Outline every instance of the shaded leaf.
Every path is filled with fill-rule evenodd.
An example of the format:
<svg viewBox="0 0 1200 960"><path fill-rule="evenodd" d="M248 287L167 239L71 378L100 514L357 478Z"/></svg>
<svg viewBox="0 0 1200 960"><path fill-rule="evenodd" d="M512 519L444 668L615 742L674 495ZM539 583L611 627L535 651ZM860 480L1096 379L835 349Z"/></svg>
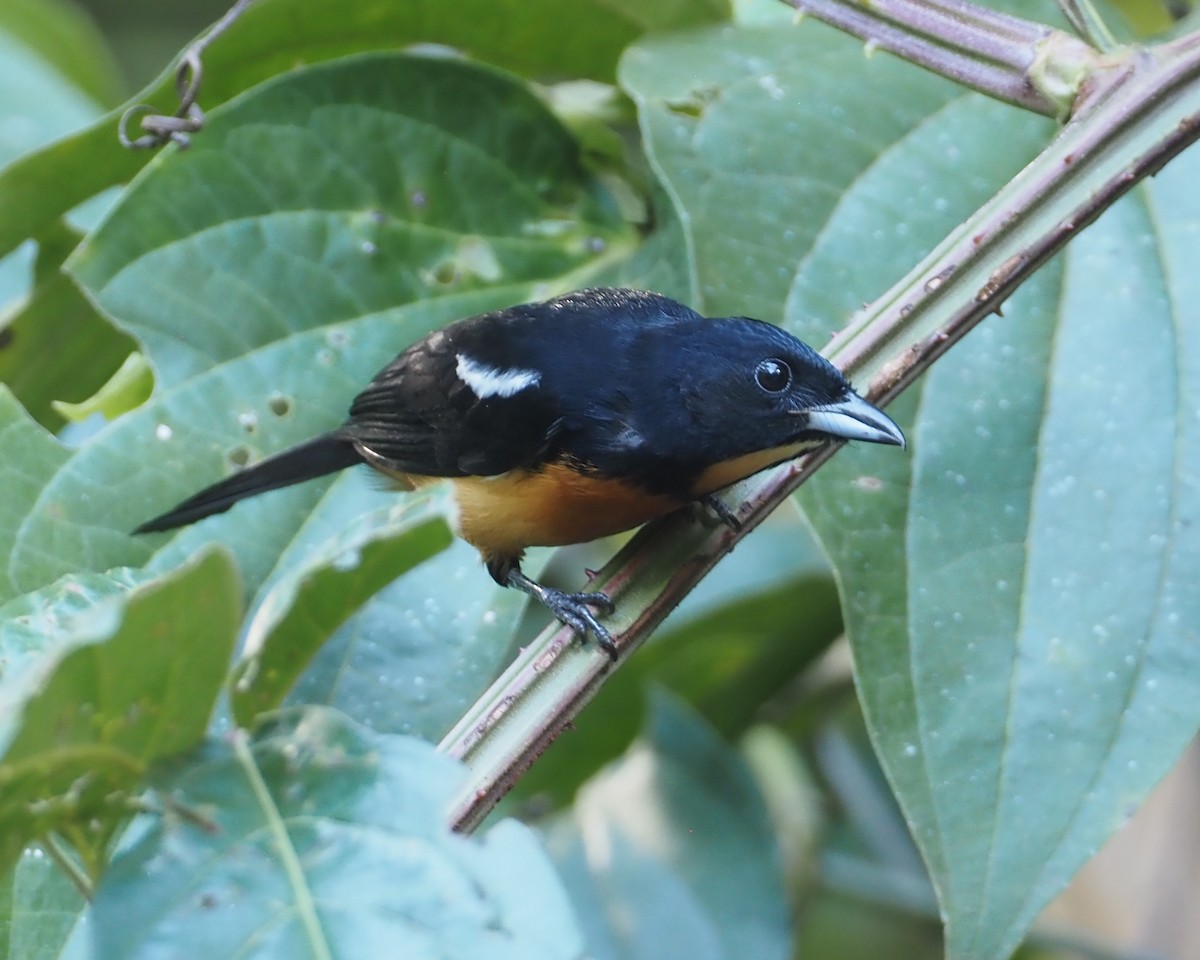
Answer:
<svg viewBox="0 0 1200 960"><path fill-rule="evenodd" d="M449 545L452 536L444 518L445 505L427 497L424 501L412 500L399 510L392 508L362 517L353 527L336 535L301 565L292 566L267 589L248 627L242 661L236 675L233 706L236 719L248 726L259 713L277 706L318 649L353 612L397 577Z"/></svg>
<svg viewBox="0 0 1200 960"><path fill-rule="evenodd" d="M448 832L442 810L462 771L421 741L369 732L330 710L313 708L279 713L250 740L241 730L163 775L160 788L210 821L210 827L168 813L149 824L140 838L116 858L98 890L93 910L97 958L193 957L392 956L401 943L405 957L578 957L581 947L565 894L531 833L512 821L501 823L475 841Z"/></svg>
<svg viewBox="0 0 1200 960"><path fill-rule="evenodd" d="M59 428L67 418L64 411L55 406L60 401L80 401L81 411L92 412L84 400L103 387L109 376L135 348L135 342L102 318L70 279L61 270L63 262L80 240L80 235L60 220L39 235L32 291L5 318L0 340L0 377L36 420L51 429ZM150 393L149 374L147 370L140 400Z"/></svg>
<svg viewBox="0 0 1200 960"><path fill-rule="evenodd" d="M437 743L512 658L515 636L527 600L522 593L497 586L486 573L474 548L457 539L445 550L384 588L359 610L324 645L288 697L290 703L325 703L353 713L357 720L379 731L406 733ZM536 574L535 565L525 568Z"/></svg>
<svg viewBox="0 0 1200 960"><path fill-rule="evenodd" d="M0 500L0 556L9 557L0 581L0 600L7 600L25 591L19 583L25 578L12 560L19 551L18 541L21 534L21 524L34 508L45 484L69 460L69 452L39 426L31 421L22 407L5 387L0 384L0 447L6 454L0 458L0 486L6 493ZM28 549L34 551L45 548L40 544L30 544Z"/></svg>
<svg viewBox="0 0 1200 960"><path fill-rule="evenodd" d="M6 0L0 11L0 30L46 61L49 67L90 99L100 104L114 104L120 95L121 85L119 70L104 41L103 35L82 7L62 0ZM38 103L39 112L51 105L30 98ZM28 74L20 78L26 85L32 80ZM6 67L12 62L0 58ZM24 86L27 96L32 87Z"/></svg>
<svg viewBox="0 0 1200 960"><path fill-rule="evenodd" d="M616 958L784 958L791 956L791 935L779 857L762 799L741 759L692 713L661 693L652 699L644 739L582 789L571 813L565 815L548 830L548 845L575 903L591 954L601 960Z"/></svg>
<svg viewBox="0 0 1200 960"><path fill-rule="evenodd" d="M174 574L84 611L47 643L37 661L0 678L0 872L8 870L29 842L54 831L70 838L89 867L95 870L110 835L126 813L126 804L138 792L147 763L192 747L203 734L231 654L238 621L237 579L225 553L211 550ZM176 616L180 607L189 610L187 619Z"/></svg>
<svg viewBox="0 0 1200 960"><path fill-rule="evenodd" d="M21 590L35 589L68 570L144 564L167 571L216 537L230 544L251 597L292 576L366 511L405 504L405 495L375 490L359 471L272 494L171 536L130 538L126 531L224 473L337 424L356 392L402 348L445 322L567 286L634 240L579 161L577 144L540 101L515 79L457 61L394 55L354 59L291 75L213 113L203 141L156 162L79 253L74 266L95 300L144 342L159 379L151 401L103 429L49 479L18 522L22 545L13 554ZM356 612L363 591L322 593L341 605L325 611L325 628L340 620L329 655L317 659L304 694L361 708L382 729L418 729L437 737L504 658L522 600L496 589L473 555L453 550L411 579L403 577ZM434 695L450 679L454 696ZM404 565L429 553L423 546Z"/></svg>
<svg viewBox="0 0 1200 960"><path fill-rule="evenodd" d="M413 44L438 44L461 49L470 55L530 77L611 80L618 56L627 44L646 30L723 19L729 14L725 0L632 2L625 0L585 0L572 6L572 30L561 29L558 0L471 0L451 6L435 0L380 5L369 0L352 0L336 5L316 4L303 0L261 0L204 52L204 86L200 103L207 112L253 86L302 64L312 64L368 50L394 49ZM133 176L151 158L149 153L124 150L116 141L119 108L93 124L89 129L18 161L0 175L0 256L82 201ZM148 103L170 115L177 107L173 65L130 102Z"/></svg>
<svg viewBox="0 0 1200 960"><path fill-rule="evenodd" d="M52 408L65 419L73 423L81 422L96 414L110 420L139 406L149 398L153 388L153 375L147 362L139 352L129 354L111 378L91 396L77 403L52 401Z"/></svg>
<svg viewBox="0 0 1200 960"><path fill-rule="evenodd" d="M0 954L8 960L46 960L65 957L64 948L85 906L83 897L64 872L39 848L30 848L20 857L15 867L0 879Z"/></svg>
<svg viewBox="0 0 1200 960"><path fill-rule="evenodd" d="M350 61L290 76L212 117L205 141L154 166L82 250L75 267L97 301L144 342L160 386L150 403L101 431L47 483L27 516L12 561L25 591L71 570L145 563L153 540L131 540L125 532L229 469L337 424L355 392L401 348L447 320L515 301L596 257L595 237L619 240L624 228L600 208L567 133L521 85L490 72L452 61L396 56ZM169 568L213 536L237 530L234 547L247 584L256 590L289 542L297 517L320 496L320 484L271 496L175 537L157 562ZM488 281L456 269L460 249L489 244L501 275ZM442 170L446 164L484 193L461 193Z"/></svg>

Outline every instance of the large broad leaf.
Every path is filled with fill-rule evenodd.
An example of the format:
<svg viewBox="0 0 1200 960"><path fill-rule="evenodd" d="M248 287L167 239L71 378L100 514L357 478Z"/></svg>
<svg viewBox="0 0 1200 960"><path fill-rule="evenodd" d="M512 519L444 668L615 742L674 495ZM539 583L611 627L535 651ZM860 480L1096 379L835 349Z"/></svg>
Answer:
<svg viewBox="0 0 1200 960"><path fill-rule="evenodd" d="M124 816L149 762L190 748L202 737L231 654L240 615L236 577L226 554L211 550L174 574L82 610L64 624L44 620L34 629L41 642L40 656L32 658L26 636L7 628L0 639L0 783L0 873L8 871L26 844L52 833L69 838L92 870L97 867L107 840ZM68 582L60 585L63 593L80 593L80 586ZM30 609L15 619L35 619L39 611ZM186 619L176 615L180 608L188 610Z"/></svg>
<svg viewBox="0 0 1200 960"><path fill-rule="evenodd" d="M382 4L367 0L349 0L336 4L296 0L259 0L223 36L204 51L200 106L209 111L244 90L301 64L311 64L367 50L393 50L414 44L438 44L460 49L477 58L538 79L577 78L611 81L617 59L627 44L647 30L722 20L729 12L727 0L586 0L572 4L570 29L563 29L559 0L469 0L451 5L435 0ZM0 173L0 256L87 198L134 175L147 161L149 154L121 149L116 142L119 109L82 132L26 157ZM170 114L178 107L173 67L134 99Z"/></svg>
<svg viewBox="0 0 1200 960"><path fill-rule="evenodd" d="M1200 665L1195 632L1200 554L1189 529L1200 512L1200 454L1194 414L1200 382L1200 351L1190 270L1200 212L1191 187L1200 166L1189 154L1109 213L1015 299L1003 318L977 333L928 377L913 427L912 464L873 465L900 496L847 522L829 486L850 479L838 463L809 502L827 543L844 564L847 606L864 698L878 747L934 876L947 916L952 957L1001 957L1011 951L1041 907L1128 816L1200 727ZM871 565L848 561L868 551Z"/></svg>
<svg viewBox="0 0 1200 960"><path fill-rule="evenodd" d="M581 790L573 809L548 830L548 842L578 911L591 955L604 960L644 958L689 960L752 957L762 960L791 957L791 935L780 859L762 798L741 758L690 712L662 694L654 696L645 733L624 757L601 772Z"/></svg>
<svg viewBox="0 0 1200 960"><path fill-rule="evenodd" d="M468 957L492 960L578 958L582 948L565 893L532 834L514 821L501 822L476 840L449 833L442 810L463 771L422 741L372 733L325 708L311 708L278 714L251 740L240 731L160 778L178 808L194 810L206 823L168 813L149 824L139 839L117 857L97 892L92 915L97 960L172 957Z"/></svg>
<svg viewBox="0 0 1200 960"><path fill-rule="evenodd" d="M886 57L865 60L860 46L826 30L785 26L731 27L677 33L636 43L622 60L620 80L637 104L648 156L666 188L685 231L694 306L716 316L739 313L777 321L796 267L846 188L897 141L958 95L958 88Z"/></svg>

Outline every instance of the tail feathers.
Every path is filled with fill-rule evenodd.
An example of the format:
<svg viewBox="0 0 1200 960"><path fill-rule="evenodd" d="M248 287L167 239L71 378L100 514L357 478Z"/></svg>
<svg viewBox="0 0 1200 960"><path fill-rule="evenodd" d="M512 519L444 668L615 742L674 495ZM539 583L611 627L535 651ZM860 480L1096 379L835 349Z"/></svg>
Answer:
<svg viewBox="0 0 1200 960"><path fill-rule="evenodd" d="M203 490L179 504L171 510L142 524L133 533L138 534L170 530L224 511L240 500L264 492L285 487L338 471L363 461L352 443L336 433L328 433L283 451L241 471Z"/></svg>

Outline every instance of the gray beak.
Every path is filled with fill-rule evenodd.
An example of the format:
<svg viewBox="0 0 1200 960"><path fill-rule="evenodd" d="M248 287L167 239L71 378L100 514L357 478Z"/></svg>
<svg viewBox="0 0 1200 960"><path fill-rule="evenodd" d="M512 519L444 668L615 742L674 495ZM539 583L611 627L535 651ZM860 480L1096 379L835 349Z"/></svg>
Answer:
<svg viewBox="0 0 1200 960"><path fill-rule="evenodd" d="M882 411L852 392L846 400L836 403L806 409L810 429L838 438L893 445L905 447L905 438L897 424Z"/></svg>

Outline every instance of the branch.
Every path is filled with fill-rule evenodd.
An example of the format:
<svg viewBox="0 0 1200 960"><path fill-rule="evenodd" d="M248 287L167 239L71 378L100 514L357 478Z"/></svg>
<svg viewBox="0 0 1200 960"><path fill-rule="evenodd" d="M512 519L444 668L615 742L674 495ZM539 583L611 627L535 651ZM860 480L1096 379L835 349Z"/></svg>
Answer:
<svg viewBox="0 0 1200 960"><path fill-rule="evenodd" d="M1200 137L1200 36L1189 36L1152 50L1128 49L1088 75L1072 120L1047 149L889 292L855 318L826 349L825 354L859 383L870 384L865 396L877 403L892 399L988 314L996 312L1016 287L1112 203ZM445 737L440 748L471 767L471 781L455 801L449 816L457 829L471 829L580 710L614 666L596 647L578 645L569 629L546 630ZM726 498L739 504L743 530L707 529L680 514L645 527L594 579L587 589L608 591L618 606L610 624L623 661L733 546L837 451L833 446L746 480L727 491Z"/></svg>
<svg viewBox="0 0 1200 960"><path fill-rule="evenodd" d="M782 0L800 11L867 42L870 47L884 49L942 76L1000 100L1058 119L1068 115L1082 79L1098 66L1100 54L1081 40L1054 28L958 0Z"/></svg>

